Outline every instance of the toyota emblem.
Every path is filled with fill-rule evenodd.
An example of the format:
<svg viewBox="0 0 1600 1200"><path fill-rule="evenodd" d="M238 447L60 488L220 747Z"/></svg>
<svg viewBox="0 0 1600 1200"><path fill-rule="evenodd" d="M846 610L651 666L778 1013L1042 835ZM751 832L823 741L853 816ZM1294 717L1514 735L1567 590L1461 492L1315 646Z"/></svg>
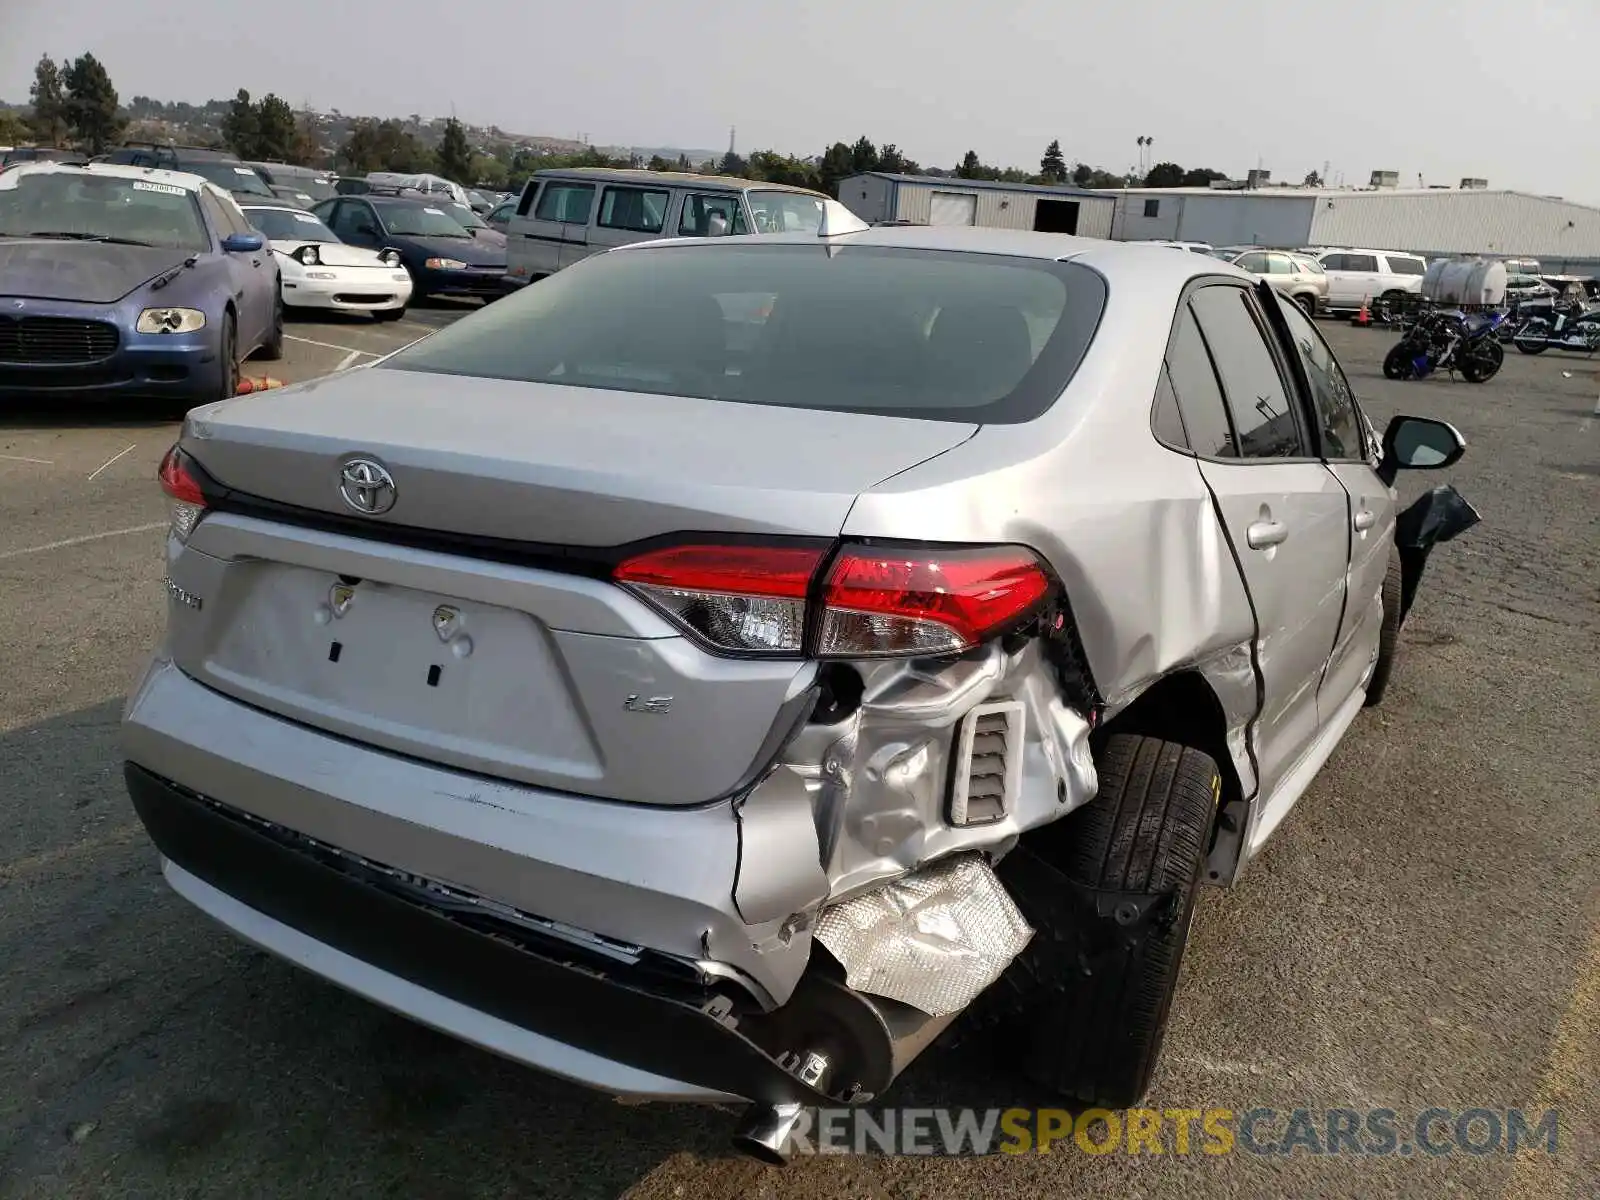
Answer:
<svg viewBox="0 0 1600 1200"><path fill-rule="evenodd" d="M341 468L340 493L346 504L354 510L365 515L377 515L390 511L396 500L396 488L393 478L384 466L372 459L358 458L349 461Z"/></svg>

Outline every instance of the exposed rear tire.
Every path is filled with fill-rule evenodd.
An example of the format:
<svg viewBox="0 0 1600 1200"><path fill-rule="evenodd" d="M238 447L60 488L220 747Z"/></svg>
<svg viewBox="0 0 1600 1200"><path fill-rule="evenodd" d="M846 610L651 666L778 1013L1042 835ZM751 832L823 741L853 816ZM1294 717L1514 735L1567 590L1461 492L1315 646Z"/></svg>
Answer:
<svg viewBox="0 0 1600 1200"><path fill-rule="evenodd" d="M1475 353L1463 362L1461 372L1466 381L1474 383L1485 383L1496 375L1504 362L1504 349L1497 341L1486 340L1482 346L1478 347Z"/></svg>
<svg viewBox="0 0 1600 1200"><path fill-rule="evenodd" d="M1026 1074L1064 1096L1113 1109L1134 1106L1146 1093L1158 1061L1221 791L1221 774L1210 756L1184 745L1139 735L1117 734L1108 739L1098 761L1099 790L1095 800L1024 841L1019 851L1049 865L1032 871L1032 897L1054 911L1075 914L1063 927L1041 928L1021 957L1045 1001L1029 1007L1034 1040L1027 1049ZM1043 897L1040 882L1054 882L1057 896ZM1029 890L1023 889L1017 899L1028 913Z"/></svg>
<svg viewBox="0 0 1600 1200"><path fill-rule="evenodd" d="M1311 295L1302 295L1294 297L1295 302L1299 305L1307 316L1314 318L1316 315L1316 298Z"/></svg>
<svg viewBox="0 0 1600 1200"><path fill-rule="evenodd" d="M1383 610L1378 651L1372 674L1367 684L1364 706L1374 707L1381 703L1398 658L1403 582L1401 563L1398 552L1391 550L1386 574L1381 593Z"/></svg>

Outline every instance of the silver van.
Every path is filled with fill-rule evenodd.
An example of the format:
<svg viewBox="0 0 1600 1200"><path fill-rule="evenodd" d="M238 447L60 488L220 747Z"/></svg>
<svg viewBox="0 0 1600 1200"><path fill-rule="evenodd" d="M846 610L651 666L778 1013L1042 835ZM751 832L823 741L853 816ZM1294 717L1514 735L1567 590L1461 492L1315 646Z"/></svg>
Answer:
<svg viewBox="0 0 1600 1200"><path fill-rule="evenodd" d="M589 255L624 244L660 238L784 232L816 233L821 226L825 197L820 193L790 186L726 177L629 169L571 168L539 171L527 183L507 227L508 284L521 285L541 279Z"/></svg>

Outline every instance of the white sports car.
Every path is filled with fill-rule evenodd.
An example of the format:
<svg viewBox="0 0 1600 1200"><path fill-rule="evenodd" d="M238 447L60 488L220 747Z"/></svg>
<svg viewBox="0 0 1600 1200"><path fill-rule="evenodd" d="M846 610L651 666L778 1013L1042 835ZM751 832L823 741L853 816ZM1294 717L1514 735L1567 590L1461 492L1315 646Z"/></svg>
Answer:
<svg viewBox="0 0 1600 1200"><path fill-rule="evenodd" d="M412 281L395 250L381 251L345 244L314 214L292 206L245 205L242 210L252 226L265 235L280 261L285 308L313 308L369 313L380 322L400 319L412 295Z"/></svg>

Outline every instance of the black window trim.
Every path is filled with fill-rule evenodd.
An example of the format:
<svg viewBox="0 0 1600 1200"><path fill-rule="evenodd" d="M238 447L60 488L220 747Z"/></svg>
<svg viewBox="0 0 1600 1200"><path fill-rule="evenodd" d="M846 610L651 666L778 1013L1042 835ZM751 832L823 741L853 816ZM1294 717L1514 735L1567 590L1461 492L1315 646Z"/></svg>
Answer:
<svg viewBox="0 0 1600 1200"><path fill-rule="evenodd" d="M1314 320L1301 311L1303 317L1328 354L1333 365L1343 378L1356 418L1361 444L1365 447L1368 424L1347 374L1329 344L1316 327ZM1290 349L1297 380L1302 388L1305 399L1309 401L1314 391L1297 344L1281 310L1274 316L1273 323L1278 335ZM1327 463L1350 464L1360 463L1370 465L1370 458L1365 454L1354 457L1333 457L1328 455L1324 446L1320 424L1313 419L1310 424L1320 461ZM1277 303L1293 306L1293 301L1280 296ZM1313 401L1311 408L1313 415L1316 409Z"/></svg>
<svg viewBox="0 0 1600 1200"><path fill-rule="evenodd" d="M1300 429L1302 445L1311 444L1317 452L1310 456L1261 457L1244 455L1225 457L1202 454L1190 447L1186 454L1198 460L1224 466L1267 466L1301 464L1326 465L1314 436L1307 437L1307 420L1299 375L1284 377L1284 357L1281 336L1274 325L1263 331L1263 339L1294 409L1296 422ZM1248 295L1258 287L1271 287L1263 282L1248 284L1232 277L1207 275L1193 279L1186 285L1175 309L1164 356L1171 351L1179 315L1195 293L1206 287L1226 286ZM1242 446L1234 419L1225 382L1203 327L1196 316L1195 323L1223 396L1228 425L1234 446ZM1259 312L1260 302L1250 295L1249 303L1258 328L1265 317ZM1152 433L1154 429L1156 398L1152 396L1150 414ZM1182 397L1178 397L1181 420ZM1163 447L1171 449L1168 444L1157 439Z"/></svg>

